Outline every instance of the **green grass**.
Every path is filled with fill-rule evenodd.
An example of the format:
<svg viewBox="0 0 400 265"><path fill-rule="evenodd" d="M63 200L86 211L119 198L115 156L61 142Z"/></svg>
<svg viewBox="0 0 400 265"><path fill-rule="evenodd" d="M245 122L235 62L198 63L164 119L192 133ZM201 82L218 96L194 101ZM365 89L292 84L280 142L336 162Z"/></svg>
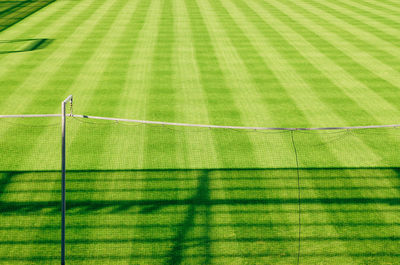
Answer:
<svg viewBox="0 0 400 265"><path fill-rule="evenodd" d="M82 114L164 121L226 125L294 127L344 126L399 123L400 103L400 4L392 0L328 0L322 1L266 0L165 0L159 1L129 0L57 0L50 4L46 1L1 1L0 14L0 114L60 113L60 101L70 94L74 95L74 113ZM328 132L264 132L162 127L82 120L69 118L67 134L68 153L67 168L67 263L75 264L297 264L300 228L300 264L400 264L400 188L399 129ZM58 264L60 252L60 127L58 118L28 120L13 119L0 121L0 264ZM28 51L23 40L52 40L40 49ZM291 137L296 146L299 172ZM298 175L300 182L300 209L298 197Z"/></svg>

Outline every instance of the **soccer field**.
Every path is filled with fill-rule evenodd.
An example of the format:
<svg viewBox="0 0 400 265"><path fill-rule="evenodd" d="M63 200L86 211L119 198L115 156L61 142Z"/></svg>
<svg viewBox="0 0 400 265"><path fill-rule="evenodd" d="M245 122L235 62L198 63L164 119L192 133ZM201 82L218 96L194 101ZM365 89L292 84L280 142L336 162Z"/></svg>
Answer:
<svg viewBox="0 0 400 265"><path fill-rule="evenodd" d="M400 3L394 0L109 0L0 1L0 114L41 114L60 113L60 103L70 94L74 95L73 113L155 121L258 127L319 127L400 124ZM69 117L67 121L67 209L66 256L68 264L400 264L400 132L398 128L303 132L191 128L93 120ZM0 264L60 264L60 187L60 117L29 119L0 119Z"/></svg>

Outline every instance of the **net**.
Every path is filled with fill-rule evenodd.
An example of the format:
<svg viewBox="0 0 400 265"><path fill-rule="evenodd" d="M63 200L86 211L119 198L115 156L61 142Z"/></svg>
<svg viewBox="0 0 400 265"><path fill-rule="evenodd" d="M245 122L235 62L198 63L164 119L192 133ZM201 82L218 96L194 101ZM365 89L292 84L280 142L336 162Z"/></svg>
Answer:
<svg viewBox="0 0 400 265"><path fill-rule="evenodd" d="M75 264L106 263L169 264L358 264L386 262L396 264L399 260L400 239L399 158L400 130L394 127L383 128L328 130L272 130L181 126L83 118L76 115L67 119L67 205L66 260ZM47 118L44 124L20 119L14 123L5 123L0 119L2 139L0 146L2 178L0 192L1 216L0 244L9 246L13 251L0 251L0 260L28 262L58 262L60 233L60 134L59 117Z"/></svg>

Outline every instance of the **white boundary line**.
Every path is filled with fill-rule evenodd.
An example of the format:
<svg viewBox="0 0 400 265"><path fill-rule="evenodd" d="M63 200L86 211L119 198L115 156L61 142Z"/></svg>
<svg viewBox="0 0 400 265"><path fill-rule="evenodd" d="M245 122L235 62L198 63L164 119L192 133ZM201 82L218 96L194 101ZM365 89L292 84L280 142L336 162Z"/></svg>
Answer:
<svg viewBox="0 0 400 265"><path fill-rule="evenodd" d="M46 117L60 117L63 115L59 114L28 114L24 115L0 115L0 118L29 118Z"/></svg>
<svg viewBox="0 0 400 265"><path fill-rule="evenodd" d="M66 114L66 116L71 117L102 120L129 122L145 124L174 126L187 127L214 128L225 129L250 130L283 130L292 131L299 130L303 131L314 130L344 130L361 129L384 128L394 128L399 127L400 129L400 124L386 125L355 126L341 127L326 127L304 128L296 128L274 127L256 127L234 126L209 125L201 124L176 123L170 122L152 121L129 119L115 118L94 116L73 114ZM61 117L61 114L28 114L24 115L0 115L0 119L3 118L26 118L49 117Z"/></svg>

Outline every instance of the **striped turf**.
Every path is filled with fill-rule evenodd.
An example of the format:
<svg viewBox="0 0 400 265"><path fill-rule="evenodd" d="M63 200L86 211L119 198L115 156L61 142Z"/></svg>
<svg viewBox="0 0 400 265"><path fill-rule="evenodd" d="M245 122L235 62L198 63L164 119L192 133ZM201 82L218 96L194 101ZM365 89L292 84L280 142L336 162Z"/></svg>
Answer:
<svg viewBox="0 0 400 265"><path fill-rule="evenodd" d="M399 124L400 54L400 4L393 0L300 0L164 0L156 1L134 0L57 0L15 24L8 17L24 17L19 13L3 15L0 36L0 114L58 113L61 101L70 93L75 97L74 113L175 122L244 126L305 127ZM68 122L67 231L67 262L76 264L302 264L400 264L399 135L397 129L320 133L282 132L272 133L264 132L137 126L69 118ZM0 120L0 264L58 264L60 235L59 122L57 118L31 120ZM22 48L10 40L51 39L51 43L42 49L26 52L8 52ZM0 12L23 1L0 1ZM297 173L300 177L301 197L299 201ZM296 172L295 143L300 170Z"/></svg>

